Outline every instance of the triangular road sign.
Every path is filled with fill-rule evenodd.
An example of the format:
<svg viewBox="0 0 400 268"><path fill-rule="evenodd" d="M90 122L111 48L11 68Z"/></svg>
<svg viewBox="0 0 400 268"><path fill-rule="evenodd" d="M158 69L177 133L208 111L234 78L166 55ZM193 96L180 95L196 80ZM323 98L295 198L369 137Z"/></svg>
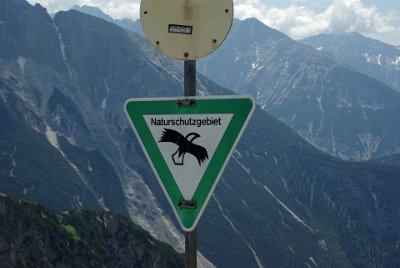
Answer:
<svg viewBox="0 0 400 268"><path fill-rule="evenodd" d="M140 143L182 227L186 231L191 231L195 228L228 161L254 109L254 99L250 96L235 96L190 97L174 98L128 99L125 104L125 112Z"/></svg>

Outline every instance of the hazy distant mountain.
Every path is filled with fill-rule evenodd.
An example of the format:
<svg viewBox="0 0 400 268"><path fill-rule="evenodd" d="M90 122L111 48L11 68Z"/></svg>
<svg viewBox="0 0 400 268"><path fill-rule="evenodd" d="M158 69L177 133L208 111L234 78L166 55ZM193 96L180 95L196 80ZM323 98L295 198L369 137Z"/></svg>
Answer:
<svg viewBox="0 0 400 268"><path fill-rule="evenodd" d="M143 32L140 22L140 20L134 20L136 21L127 18L121 19L114 19L110 16L106 14L100 9L96 7L84 5L82 6L74 5L71 9L100 18L105 20L116 24L121 27L130 31L142 34Z"/></svg>
<svg viewBox="0 0 400 268"><path fill-rule="evenodd" d="M331 53L336 57L353 67L357 71L368 75L381 81L399 92L400 92L400 48L386 44L376 40L365 37L357 33L335 34L322 34L300 40L300 42L313 46L318 50Z"/></svg>
<svg viewBox="0 0 400 268"><path fill-rule="evenodd" d="M400 142L399 138L400 128L400 95L382 83L358 72L328 54L294 41L283 34L266 26L256 19L248 19L243 21L236 20L227 39L216 52L200 60L198 70L222 86L241 92L253 94L260 106L296 130L299 134L322 150L336 156L346 159L362 160L400 152Z"/></svg>
<svg viewBox="0 0 400 268"><path fill-rule="evenodd" d="M0 190L22 199L37 200L56 210L67 206L125 211L132 219L154 235L182 250L183 238L173 223L172 213L159 185L145 158L123 112L123 103L130 97L182 96L182 63L161 56L141 37L103 20L74 11L60 12L52 20L39 4L34 7L21 0L3 0L0 10L0 40L8 40L0 43L0 125ZM392 165L377 163L360 163L346 162L322 153L299 136L291 129L258 107L223 175L198 226L198 248L216 267L316 267L399 267L400 216L399 205L400 170ZM199 74L197 82L199 94L233 94Z"/></svg>
<svg viewBox="0 0 400 268"><path fill-rule="evenodd" d="M69 10L74 10L87 14L100 18L113 23L115 22L113 18L110 16L106 14L100 9L96 7L85 5L81 6L75 5Z"/></svg>

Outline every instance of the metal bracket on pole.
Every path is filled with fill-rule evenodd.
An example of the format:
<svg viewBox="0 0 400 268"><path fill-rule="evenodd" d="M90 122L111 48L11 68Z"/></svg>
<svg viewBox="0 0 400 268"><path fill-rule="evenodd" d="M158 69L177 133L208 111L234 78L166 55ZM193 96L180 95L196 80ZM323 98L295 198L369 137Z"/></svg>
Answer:
<svg viewBox="0 0 400 268"><path fill-rule="evenodd" d="M178 203L178 207L182 209L182 208L185 209L196 209L197 207L197 202L195 201L189 200L191 201L187 200L183 200Z"/></svg>
<svg viewBox="0 0 400 268"><path fill-rule="evenodd" d="M189 98L185 99L179 100L177 102L178 107L194 107L196 106L196 102L195 99L187 99Z"/></svg>

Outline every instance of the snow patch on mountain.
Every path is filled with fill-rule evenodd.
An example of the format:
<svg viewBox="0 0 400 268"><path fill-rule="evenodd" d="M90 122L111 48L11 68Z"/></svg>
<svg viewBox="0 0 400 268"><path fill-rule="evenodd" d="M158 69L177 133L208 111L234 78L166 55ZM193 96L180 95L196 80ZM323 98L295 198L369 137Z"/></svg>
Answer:
<svg viewBox="0 0 400 268"><path fill-rule="evenodd" d="M377 57L377 63L378 65L382 65L382 60L381 62L382 54L379 54Z"/></svg>
<svg viewBox="0 0 400 268"><path fill-rule="evenodd" d="M233 192L235 192L235 191L231 185L227 183L224 177L222 175L221 179L221 183L224 185Z"/></svg>
<svg viewBox="0 0 400 268"><path fill-rule="evenodd" d="M336 155L337 151L336 146L336 141L335 136L333 132L333 127L331 127L330 131L331 141L330 139L331 143L331 146L333 154Z"/></svg>
<svg viewBox="0 0 400 268"><path fill-rule="evenodd" d="M47 139L50 143L52 145L63 154L61 151L58 143L57 132L52 130L48 125L46 128L45 136L46 134Z"/></svg>
<svg viewBox="0 0 400 268"><path fill-rule="evenodd" d="M250 174L250 169L246 168L238 159L234 154L233 157L233 158L240 167L248 174Z"/></svg>
<svg viewBox="0 0 400 268"><path fill-rule="evenodd" d="M368 63L372 63L377 64L379 61L379 57L375 56L376 55L371 55L367 52L365 53L362 54L362 55L366 62Z"/></svg>
<svg viewBox="0 0 400 268"><path fill-rule="evenodd" d="M321 112L321 119L320 126L317 132L317 133L321 131L323 129L325 121L325 111L323 107L322 102L321 103L322 96L320 96L316 98L320 112Z"/></svg>
<svg viewBox="0 0 400 268"><path fill-rule="evenodd" d="M358 104L362 107L360 108L366 109L370 109L375 111L384 109L385 108L384 104L368 104L364 102L362 102Z"/></svg>
<svg viewBox="0 0 400 268"><path fill-rule="evenodd" d="M314 257L310 256L309 259L313 264L315 267L318 267L318 265L315 260Z"/></svg>
<svg viewBox="0 0 400 268"><path fill-rule="evenodd" d="M327 246L325 240L319 240L318 243L321 249L324 249L322 250L327 251Z"/></svg>
<svg viewBox="0 0 400 268"><path fill-rule="evenodd" d="M78 145L75 139L73 138L75 137L67 137L68 142L72 145L77 146Z"/></svg>
<svg viewBox="0 0 400 268"><path fill-rule="evenodd" d="M103 196L97 199L99 200L97 200L101 205L102 207L106 208L106 206L104 202L104 197ZM107 212L109 209L106 209Z"/></svg>
<svg viewBox="0 0 400 268"><path fill-rule="evenodd" d="M88 170L91 172L93 172L93 169L92 169L90 161L88 161Z"/></svg>
<svg viewBox="0 0 400 268"><path fill-rule="evenodd" d="M315 231L309 226L296 214L286 205L280 200L276 197L274 193L265 185L263 185L264 189L282 206L293 218L304 226L308 229L313 233L315 233Z"/></svg>
<svg viewBox="0 0 400 268"><path fill-rule="evenodd" d="M102 110L105 110L107 102L108 97L110 92L110 89L105 78L103 78L103 82L106 89L106 95L104 99L102 101L101 106Z"/></svg>
<svg viewBox="0 0 400 268"><path fill-rule="evenodd" d="M394 64L397 68L397 70L400 70L400 56L396 58L394 62Z"/></svg>
<svg viewBox="0 0 400 268"><path fill-rule="evenodd" d="M35 187L32 183L31 187L27 188L24 188L23 193L25 195L30 191L36 190L35 189Z"/></svg>
<svg viewBox="0 0 400 268"><path fill-rule="evenodd" d="M12 178L16 178L18 176L15 173L15 169L17 166L16 160L15 160L16 144L13 149L13 151L10 155L11 161L11 170L9 172L10 177Z"/></svg>
<svg viewBox="0 0 400 268"><path fill-rule="evenodd" d="M25 57L21 56L19 56L17 60L18 64L20 68L21 72L24 72L24 68L27 61L27 59Z"/></svg>
<svg viewBox="0 0 400 268"><path fill-rule="evenodd" d="M296 255L296 253L291 246L287 245L290 251L295 255Z"/></svg>
<svg viewBox="0 0 400 268"><path fill-rule="evenodd" d="M63 41L61 33L60 33L58 28L53 22L53 25L58 35L60 48L62 56L62 57L66 63L66 60L67 62L66 57L65 48L66 46L64 42Z"/></svg>
<svg viewBox="0 0 400 268"><path fill-rule="evenodd" d="M339 109L349 109L353 107L353 102L350 96L348 95L342 95L338 94L337 98L336 107Z"/></svg>
<svg viewBox="0 0 400 268"><path fill-rule="evenodd" d="M359 141L361 142L361 143L363 147L363 154L364 154L363 158L367 159L371 158L372 154L377 151L378 148L382 140L382 138L371 133L367 132L368 133L358 134Z"/></svg>
<svg viewBox="0 0 400 268"><path fill-rule="evenodd" d="M259 268L264 268L264 267L261 262L256 252L250 245L247 241L244 240L244 241L252 253L254 257Z"/></svg>
<svg viewBox="0 0 400 268"><path fill-rule="evenodd" d="M239 234L239 231L238 230L233 223L226 215L224 212L224 211L219 201L216 197L214 193L212 196L214 200L215 200L220 211L222 216L227 220L231 227L235 232L235 233Z"/></svg>
<svg viewBox="0 0 400 268"><path fill-rule="evenodd" d="M68 62L66 55L65 49L66 47L65 43L63 41L62 35L59 30L57 26L56 26L54 22L53 21L53 26L56 31L57 35L58 35L59 45L62 57L64 61L64 63L68 70L70 78L74 72L69 63Z"/></svg>
<svg viewBox="0 0 400 268"><path fill-rule="evenodd" d="M377 199L378 199L376 194L373 192L371 192L372 196L374 200L374 205L376 210L378 211L378 204Z"/></svg>

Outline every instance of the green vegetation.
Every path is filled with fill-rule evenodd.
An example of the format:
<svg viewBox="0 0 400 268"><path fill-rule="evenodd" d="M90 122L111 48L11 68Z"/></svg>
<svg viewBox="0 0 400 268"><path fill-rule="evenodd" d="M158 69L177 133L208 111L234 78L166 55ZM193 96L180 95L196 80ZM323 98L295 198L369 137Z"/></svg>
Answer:
<svg viewBox="0 0 400 268"><path fill-rule="evenodd" d="M71 225L62 225L61 223L61 225L71 236L75 241L80 241L80 237L77 234L77 232L75 228Z"/></svg>
<svg viewBox="0 0 400 268"><path fill-rule="evenodd" d="M115 214L104 212L74 211L58 214L52 212L44 207L31 202L19 201L0 195L0 256L0 267L106 267L183 267L183 257L175 252L171 246L156 240L140 227L131 222L129 218Z"/></svg>

